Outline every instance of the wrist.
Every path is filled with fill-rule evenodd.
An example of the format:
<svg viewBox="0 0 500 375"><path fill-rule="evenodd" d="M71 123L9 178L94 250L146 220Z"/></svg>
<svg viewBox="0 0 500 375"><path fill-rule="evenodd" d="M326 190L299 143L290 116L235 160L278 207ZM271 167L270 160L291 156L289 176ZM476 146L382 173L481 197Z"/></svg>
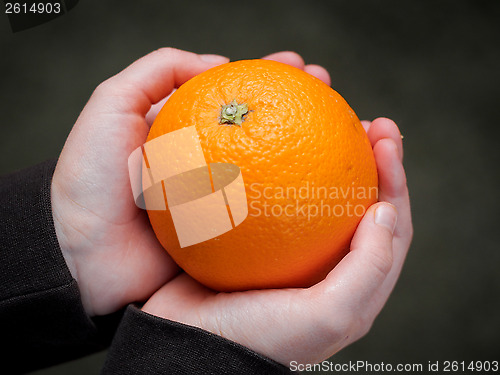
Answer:
<svg viewBox="0 0 500 375"><path fill-rule="evenodd" d="M80 297L85 310L89 316L93 316L93 309L84 287L84 283L81 279L79 272L79 268L77 253L71 245L71 244L76 242L70 240L71 236L68 222L67 207L65 207L64 193L61 187L58 185L56 176L54 177L51 184L51 195L52 213L55 231L59 246L67 267L73 278L77 283L80 291Z"/></svg>

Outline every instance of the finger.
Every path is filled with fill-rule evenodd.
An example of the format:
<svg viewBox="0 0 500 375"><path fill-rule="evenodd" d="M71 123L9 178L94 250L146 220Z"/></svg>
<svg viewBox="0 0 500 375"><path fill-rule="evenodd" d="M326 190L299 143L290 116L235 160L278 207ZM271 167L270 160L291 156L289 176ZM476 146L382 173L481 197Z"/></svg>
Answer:
<svg viewBox="0 0 500 375"><path fill-rule="evenodd" d="M388 276L384 282L380 290L380 295L383 300L389 296L394 287L402 269L413 235L413 230L409 197L405 174L403 166L399 158L397 147L392 139L382 139L375 144L374 153L377 165L379 177L379 199L390 202L396 206L399 214L398 221L395 231L395 236L393 242L393 266Z"/></svg>
<svg viewBox="0 0 500 375"><path fill-rule="evenodd" d="M403 152L402 137L398 127L395 122L387 118L378 118L373 121L369 127L368 136L373 147L378 140L385 138L390 138L394 141L397 146L400 160L403 160Z"/></svg>
<svg viewBox="0 0 500 375"><path fill-rule="evenodd" d="M364 129L367 134L371 125L371 121L366 120L362 120L364 121L361 121L361 123Z"/></svg>
<svg viewBox="0 0 500 375"><path fill-rule="evenodd" d="M169 95L155 104L152 105L150 109L146 115L146 121L149 126L151 126L159 112L166 102L175 91L175 88Z"/></svg>
<svg viewBox="0 0 500 375"><path fill-rule="evenodd" d="M193 325L193 322L185 318L193 318L186 316L188 311L195 311L197 306L200 306L209 296L213 296L216 293L200 284L185 273L181 273L157 291L142 308L145 312L154 315L188 324ZM199 327L202 322L198 322Z"/></svg>
<svg viewBox="0 0 500 375"><path fill-rule="evenodd" d="M294 52L290 51L283 51L268 55L262 58L266 60L271 60L284 63L295 67L303 70L305 65L304 61L300 55Z"/></svg>
<svg viewBox="0 0 500 375"><path fill-rule="evenodd" d="M412 231L411 213L409 201L409 197L404 168L399 158L398 148L392 138L385 138L378 141L373 148L378 171L379 181L379 200L388 202L396 206L399 214L398 224L395 231L395 237L404 239L408 245L411 241Z"/></svg>
<svg viewBox="0 0 500 375"><path fill-rule="evenodd" d="M352 240L350 251L318 286L325 289L324 293L334 293L336 304L349 314L371 310L366 305L381 286L392 268L393 259L392 254L393 231L397 222L397 211L393 205L384 202L380 202L371 206L366 213L360 223ZM369 311L374 316L380 311Z"/></svg>
<svg viewBox="0 0 500 375"><path fill-rule="evenodd" d="M196 75L212 67L230 61L226 57L215 55L202 55L170 48L163 48L149 54L135 62L121 72L102 83L96 90L94 98L101 107L110 109L114 112L129 113L137 113L145 117L151 106L167 96L172 90Z"/></svg>
<svg viewBox="0 0 500 375"><path fill-rule="evenodd" d="M304 71L312 75L321 80L328 85L331 85L331 79L329 74L327 70L321 66L313 64L309 64L304 67Z"/></svg>

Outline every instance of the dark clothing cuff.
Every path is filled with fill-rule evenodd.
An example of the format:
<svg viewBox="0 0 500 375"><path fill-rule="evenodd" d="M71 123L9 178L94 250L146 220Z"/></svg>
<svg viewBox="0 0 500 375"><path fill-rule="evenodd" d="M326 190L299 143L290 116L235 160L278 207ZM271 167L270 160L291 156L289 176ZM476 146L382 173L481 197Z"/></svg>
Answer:
<svg viewBox="0 0 500 375"><path fill-rule="evenodd" d="M219 375L230 374L256 374L260 375L271 374L291 374L290 370L286 367L254 352L234 342L201 329L161 318L146 313L134 306L128 306L114 339L103 370L102 375L115 374L215 374Z"/></svg>
<svg viewBox="0 0 500 375"><path fill-rule="evenodd" d="M238 344L197 328L152 316L132 306L127 309L117 332L115 331L123 312L102 317L90 318L83 308L77 283L72 277L60 249L54 227L51 205L51 183L56 161L52 160L20 172L0 177L0 299L1 366L2 373L17 374L49 366L87 355L105 348L110 344L112 336L116 334L102 374L287 374L291 372L287 368Z"/></svg>
<svg viewBox="0 0 500 375"><path fill-rule="evenodd" d="M0 228L0 331L2 335L2 368L8 367L7 373L25 372L80 357L105 348L111 340L111 336L103 338L95 323L86 315L81 302L78 286L67 267L59 246L54 227L51 206L51 183L56 161L52 160L23 171L0 177L0 217L2 221Z"/></svg>

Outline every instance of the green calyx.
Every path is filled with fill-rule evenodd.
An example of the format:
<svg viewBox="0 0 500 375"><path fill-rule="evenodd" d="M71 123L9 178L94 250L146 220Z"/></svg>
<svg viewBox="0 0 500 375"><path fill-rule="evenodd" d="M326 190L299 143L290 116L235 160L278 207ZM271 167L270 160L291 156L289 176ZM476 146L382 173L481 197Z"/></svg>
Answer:
<svg viewBox="0 0 500 375"><path fill-rule="evenodd" d="M249 112L247 103L239 104L235 101L237 100L233 100L229 104L221 106L221 111L219 119L219 124L223 124L236 125L241 126L244 119L243 117Z"/></svg>

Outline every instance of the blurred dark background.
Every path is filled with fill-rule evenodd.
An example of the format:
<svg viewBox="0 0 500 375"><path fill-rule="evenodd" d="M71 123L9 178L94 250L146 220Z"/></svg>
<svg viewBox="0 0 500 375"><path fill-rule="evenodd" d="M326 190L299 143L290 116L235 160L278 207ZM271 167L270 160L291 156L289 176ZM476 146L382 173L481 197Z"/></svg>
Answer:
<svg viewBox="0 0 500 375"><path fill-rule="evenodd" d="M259 57L280 50L295 50L309 63L321 64L331 72L333 87L345 97L362 120L385 116L395 119L404 135L405 163L412 202L415 236L402 276L391 298L367 336L330 359L335 362L366 361L373 363L423 363L439 360L498 360L500 344L500 247L498 243L499 190L500 8L500 1L278 1L109 1L82 0L69 13L50 22L18 33L12 33L6 15L0 15L1 120L0 125L0 173L4 174L58 155L73 124L94 88L101 82L149 52L165 45L200 53L217 53L236 59ZM38 372L34 374L98 374L106 353L99 354Z"/></svg>

